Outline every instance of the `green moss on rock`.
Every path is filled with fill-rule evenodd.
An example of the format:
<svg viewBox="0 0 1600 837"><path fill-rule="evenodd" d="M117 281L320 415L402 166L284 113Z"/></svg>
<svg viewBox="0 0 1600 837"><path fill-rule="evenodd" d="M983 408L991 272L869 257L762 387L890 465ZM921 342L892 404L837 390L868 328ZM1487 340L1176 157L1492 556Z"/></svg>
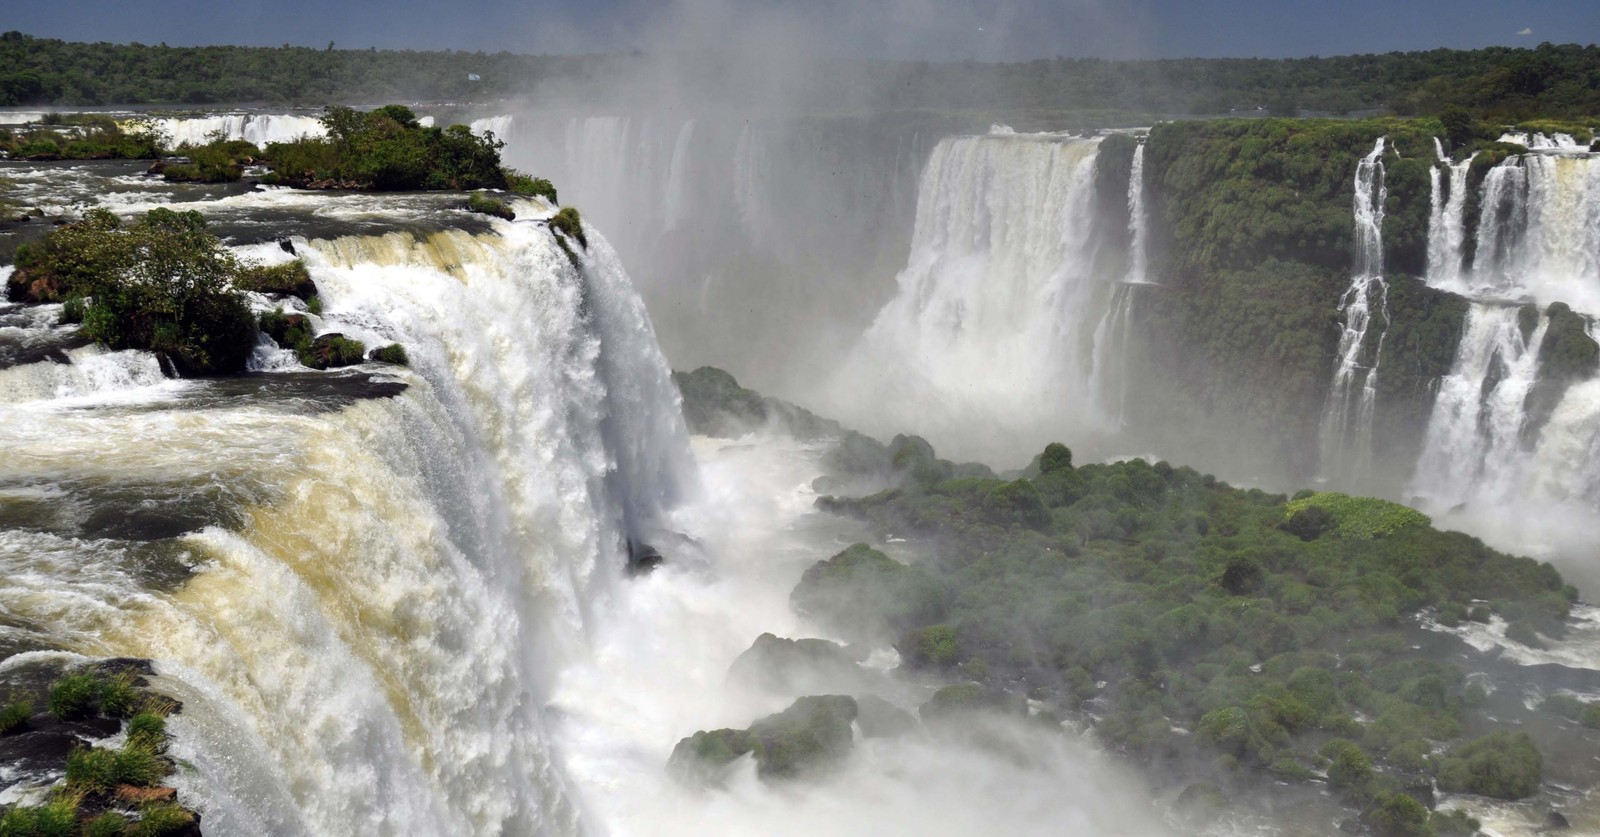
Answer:
<svg viewBox="0 0 1600 837"><path fill-rule="evenodd" d="M810 617L851 639L870 640L897 635L913 625L934 620L943 608L944 591L924 569L900 563L865 544L855 544L844 551L807 569L790 597L791 606L799 613Z"/></svg>

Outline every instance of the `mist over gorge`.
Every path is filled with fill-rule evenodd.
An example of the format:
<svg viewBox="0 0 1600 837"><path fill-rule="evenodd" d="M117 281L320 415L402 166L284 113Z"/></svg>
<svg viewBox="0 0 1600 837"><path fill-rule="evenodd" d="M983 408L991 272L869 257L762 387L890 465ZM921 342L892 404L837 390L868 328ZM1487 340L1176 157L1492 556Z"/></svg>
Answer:
<svg viewBox="0 0 1600 837"><path fill-rule="evenodd" d="M1295 59L1042 58L1028 38L1073 42L1052 9L907 2L824 14L689 1L635 20L649 48L541 55L310 47L152 47L0 35L0 505L0 834L918 834L1495 835L1600 832L1600 615L1592 531L1600 506L1600 50L1550 45ZM1163 33L1083 2L1080 55L1146 54ZM595 37L562 13L545 22L579 44Z"/></svg>

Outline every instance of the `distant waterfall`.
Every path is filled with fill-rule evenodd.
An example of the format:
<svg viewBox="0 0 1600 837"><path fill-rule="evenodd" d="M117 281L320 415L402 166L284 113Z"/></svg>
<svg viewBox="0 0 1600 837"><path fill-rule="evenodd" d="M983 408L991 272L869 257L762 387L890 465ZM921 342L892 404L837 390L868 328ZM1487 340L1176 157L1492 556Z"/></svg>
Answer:
<svg viewBox="0 0 1600 837"><path fill-rule="evenodd" d="M1530 395L1546 373L1540 366L1549 323L1546 311L1551 303L1564 302L1588 317L1600 311L1600 155L1589 153L1567 136L1511 133L1501 139L1529 146L1533 153L1511 157L1485 173L1474 194L1468 194L1469 160L1453 164L1439 146L1430 219L1427 284L1473 299L1451 372L1441 380L1409 489L1411 498L1435 515L1452 515L1452 524L1533 549L1573 548L1587 537L1600 500L1600 379L1572 382L1541 427L1529 417ZM1478 212L1470 219L1465 207L1475 198ZM1590 319L1591 337L1600 332Z"/></svg>
<svg viewBox="0 0 1600 837"><path fill-rule="evenodd" d="M1134 328L1133 315L1139 285L1148 284L1148 224L1144 193L1144 167L1145 145L1140 142L1133 156L1128 191L1130 246L1127 272L1114 290L1109 308L1096 328L1094 336L1091 385L1108 423L1115 428L1125 424L1130 351Z"/></svg>
<svg viewBox="0 0 1600 837"><path fill-rule="evenodd" d="M859 392L878 393L869 414L850 416L853 421L884 433L891 428L914 428L962 456L1013 457L1051 436L1105 427L1091 378L1095 327L1104 319L1114 283L1095 275L1094 171L1099 142L1046 135L990 135L946 138L934 150L922 178L910 256L897 279L898 293L881 311L860 342L837 383L843 403L859 402Z"/></svg>
<svg viewBox="0 0 1600 837"><path fill-rule="evenodd" d="M1358 163L1353 204L1355 231L1354 276L1339 305L1345 322L1338 347L1338 361L1320 428L1321 471L1325 478L1360 476L1370 467L1377 384L1383 339L1388 327L1387 286L1383 273L1382 227L1387 196L1382 159L1386 139L1380 138L1371 152ZM1368 332L1375 316L1381 319L1375 347L1368 348Z"/></svg>
<svg viewBox="0 0 1600 837"><path fill-rule="evenodd" d="M1145 206L1144 185L1145 144L1141 142L1137 147L1133 156L1128 193L1130 244L1129 265L1125 282L1136 284L1147 282L1148 270L1148 220Z"/></svg>
<svg viewBox="0 0 1600 837"><path fill-rule="evenodd" d="M204 808L207 833L258 835L559 834L583 831L582 814L552 749L545 703L565 660L585 655L597 608L620 581L627 537L667 512L696 482L677 397L642 305L598 230L574 267L530 204L489 233L439 232L296 242L324 298L321 328L407 346L412 368L369 366L358 371L406 383L399 396L340 403L327 394L360 379L348 373L166 382L146 354L79 350L68 365L45 362L1 371L0 490L12 505L42 491L51 508L80 508L101 515L153 505L200 521L187 533L150 542L87 532L80 517L35 514L44 527L0 528L0 589L7 641L85 655L151 657L160 673L159 688L183 699L185 711L173 719L174 756L193 766L177 775L185 799ZM13 656L6 664L24 664L53 650ZM35 381L34 366L56 377Z"/></svg>
<svg viewBox="0 0 1600 837"><path fill-rule="evenodd" d="M1600 311L1600 155L1568 150L1515 156L1490 170L1479 187L1477 226L1470 254L1467 250L1465 219L1459 210L1436 215L1430 226L1429 285L1475 297L1506 299L1528 299L1544 305L1560 300L1581 311ZM1464 163L1452 167L1450 206L1456 206L1456 194L1466 192Z"/></svg>
<svg viewBox="0 0 1600 837"><path fill-rule="evenodd" d="M1459 163L1453 163L1445 152L1441 141L1435 137L1434 141L1438 164L1431 169L1432 185L1430 221L1429 225L1427 275L1429 284L1436 287L1454 286L1459 282L1464 268L1463 246L1465 237L1464 216L1467 199L1467 180L1471 162L1476 154ZM1448 168L1448 181L1444 181L1445 173L1440 167Z"/></svg>

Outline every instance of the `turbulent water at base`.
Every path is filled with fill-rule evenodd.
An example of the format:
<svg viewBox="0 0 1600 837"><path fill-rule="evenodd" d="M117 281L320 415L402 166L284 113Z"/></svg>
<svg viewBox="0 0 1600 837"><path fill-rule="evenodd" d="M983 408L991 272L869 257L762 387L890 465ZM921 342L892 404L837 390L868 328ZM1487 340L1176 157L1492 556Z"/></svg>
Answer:
<svg viewBox="0 0 1600 837"><path fill-rule="evenodd" d="M877 433L911 426L958 457L1003 461L1024 457L1050 439L1105 428L1092 380L1095 329L1108 312L1114 284L1095 272L1094 171L1099 142L1048 135L995 134L945 139L935 148L923 175L910 254L895 296L878 314L835 383L836 402L851 422ZM878 392L868 413L851 393ZM1004 435L979 429L1006 427Z"/></svg>
<svg viewBox="0 0 1600 837"><path fill-rule="evenodd" d="M697 480L673 387L641 305L605 242L594 230L581 270L573 267L538 219L495 226L495 234L449 232L297 242L326 303L320 327L409 347L412 370L373 369L410 386L399 396L319 409L317 397L273 398L269 374L256 397L228 396L219 383L167 381L150 355L79 350L71 365L40 363L0 370L0 509L48 521L44 508L79 509L92 520L145 503L211 525L151 543L108 522L95 535L69 513L61 524L0 529L0 599L6 602L5 642L38 649L0 663L0 672L60 653L153 658L160 688L183 698L186 710L173 723L180 755L196 768L179 776L180 790L204 810L208 834L355 834L570 833L579 829L581 812L553 754L545 700L560 667L582 653L627 559L626 537L649 536Z"/></svg>
<svg viewBox="0 0 1600 837"><path fill-rule="evenodd" d="M1353 281L1339 303L1344 322L1337 353L1338 360L1320 427L1320 470L1322 479L1354 479L1367 474L1371 467L1373 422L1376 408L1376 390L1383 339L1389 326L1388 286L1384 278L1382 230L1387 193L1383 161L1385 138L1380 138L1371 152L1359 162L1355 177L1353 207L1355 233ZM1375 318L1380 322L1374 346L1369 346L1369 331Z"/></svg>

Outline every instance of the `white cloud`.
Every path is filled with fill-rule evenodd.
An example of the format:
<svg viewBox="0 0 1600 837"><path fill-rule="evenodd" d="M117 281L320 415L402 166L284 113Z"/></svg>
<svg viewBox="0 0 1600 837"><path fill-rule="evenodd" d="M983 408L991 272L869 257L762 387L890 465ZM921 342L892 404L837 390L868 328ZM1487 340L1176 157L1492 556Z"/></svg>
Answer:
<svg viewBox="0 0 1600 837"><path fill-rule="evenodd" d="M1516 34L1520 36L1530 36L1533 34L1533 30L1530 28L1525 28L1516 33Z"/></svg>

